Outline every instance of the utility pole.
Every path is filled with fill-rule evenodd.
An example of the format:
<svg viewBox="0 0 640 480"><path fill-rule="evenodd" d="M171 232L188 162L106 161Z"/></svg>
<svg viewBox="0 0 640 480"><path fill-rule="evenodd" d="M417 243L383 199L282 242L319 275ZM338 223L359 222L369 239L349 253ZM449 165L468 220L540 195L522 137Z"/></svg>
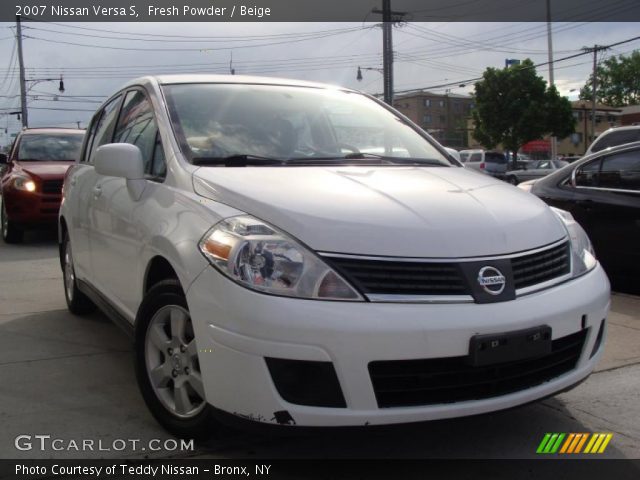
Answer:
<svg viewBox="0 0 640 480"><path fill-rule="evenodd" d="M552 35L551 26L551 15L550 0L546 0L546 12L547 28L548 50L549 74L549 86L550 88L554 87L554 76L553 53ZM555 160L557 156L557 139L554 135L550 137L551 149L551 159Z"/></svg>
<svg viewBox="0 0 640 480"><path fill-rule="evenodd" d="M596 44L593 48L583 47L582 50L586 52L593 52L593 61L592 84L592 116L591 120L592 126L592 137L591 141L595 140L596 126L596 116L597 94L597 54L599 50L605 50L609 47L600 46Z"/></svg>
<svg viewBox="0 0 640 480"><path fill-rule="evenodd" d="M400 19L405 14L401 12L393 12L391 9L391 0L382 0L382 10L374 9L371 13L382 14L383 24L383 68L384 90L384 101L389 105L393 105L393 56L392 29L394 20L393 15Z"/></svg>
<svg viewBox="0 0 640 480"><path fill-rule="evenodd" d="M596 44L593 49L593 72L592 101L592 132L593 140L595 140L596 124L596 114L597 92L597 59L598 45Z"/></svg>
<svg viewBox="0 0 640 480"><path fill-rule="evenodd" d="M22 45L22 40L21 21L20 16L16 16L16 29L17 45L19 64L20 83L21 99L21 116L23 129L24 128L28 127L27 93L26 88L24 65Z"/></svg>

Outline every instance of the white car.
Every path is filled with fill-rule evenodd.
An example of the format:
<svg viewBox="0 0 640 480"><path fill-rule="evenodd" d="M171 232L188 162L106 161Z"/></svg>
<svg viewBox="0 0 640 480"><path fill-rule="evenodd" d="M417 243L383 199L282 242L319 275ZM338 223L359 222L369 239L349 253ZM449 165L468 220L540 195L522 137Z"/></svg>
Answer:
<svg viewBox="0 0 640 480"><path fill-rule="evenodd" d="M100 108L89 125L81 156L66 177L59 220L60 248L66 299L71 312L82 314L97 306L135 336L137 378L146 403L158 421L177 436L208 435L216 425L209 420L227 415L269 424L308 426L349 426L402 423L471 415L513 407L563 391L588 377L601 354L610 299L608 279L595 258L586 234L566 212L549 208L537 198L496 179L465 170L417 126L373 97L343 88L271 78L178 75L140 78L127 84Z"/></svg>
<svg viewBox="0 0 640 480"><path fill-rule="evenodd" d="M613 147L624 144L640 141L640 125L628 125L630 126L625 126L610 128L602 133L591 143L584 156L590 155L611 147Z"/></svg>

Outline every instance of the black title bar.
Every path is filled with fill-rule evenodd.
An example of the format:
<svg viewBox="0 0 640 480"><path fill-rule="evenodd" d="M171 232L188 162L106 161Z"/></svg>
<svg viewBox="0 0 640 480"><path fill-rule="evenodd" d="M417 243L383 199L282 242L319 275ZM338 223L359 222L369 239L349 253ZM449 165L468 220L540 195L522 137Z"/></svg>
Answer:
<svg viewBox="0 0 640 480"><path fill-rule="evenodd" d="M14 21L17 14L22 16L23 20L69 22L266 22L380 22L382 17L374 10L380 10L382 0L158 0L15 0L3 0L0 4L0 21ZM423 22L543 22L547 20L546 0L391 0L394 21ZM613 22L629 22L640 21L640 0L551 0L551 19L555 22L582 22L586 21Z"/></svg>

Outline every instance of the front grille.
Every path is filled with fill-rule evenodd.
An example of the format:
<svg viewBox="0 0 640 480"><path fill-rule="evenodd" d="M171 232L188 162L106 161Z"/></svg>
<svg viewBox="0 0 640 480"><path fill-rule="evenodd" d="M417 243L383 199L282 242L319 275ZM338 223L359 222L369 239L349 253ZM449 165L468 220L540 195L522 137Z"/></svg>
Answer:
<svg viewBox="0 0 640 480"><path fill-rule="evenodd" d="M569 241L553 248L532 254L514 258L512 260L512 266L515 284L515 288L518 289L530 286L551 280L569 273L570 271Z"/></svg>
<svg viewBox="0 0 640 480"><path fill-rule="evenodd" d="M574 369L581 354L587 330L585 330L552 341L552 353L541 357L478 367L470 366L467 356L432 359L389 361L375 361L370 363L368 367L379 408L442 404L483 399L507 394L539 385Z"/></svg>
<svg viewBox="0 0 640 480"><path fill-rule="evenodd" d="M354 285L362 294L443 296L460 295L473 295L473 290L465 278L461 266L463 262L455 263L425 262L367 259L346 256L342 257L325 256L324 259L337 271ZM531 254L510 258L513 275L515 290L546 282L570 273L569 241L560 245ZM492 263L490 258L486 262L472 260L480 266ZM472 274L471 279L475 278Z"/></svg>
<svg viewBox="0 0 640 480"><path fill-rule="evenodd" d="M432 295L466 295L470 294L468 287L465 282L457 265L453 263L433 263L405 262L344 258L331 257L326 259L336 270L349 280L362 292L366 294Z"/></svg>
<svg viewBox="0 0 640 480"><path fill-rule="evenodd" d="M42 185L42 189L43 193L50 194L58 194L58 195L62 193L63 180L45 180Z"/></svg>

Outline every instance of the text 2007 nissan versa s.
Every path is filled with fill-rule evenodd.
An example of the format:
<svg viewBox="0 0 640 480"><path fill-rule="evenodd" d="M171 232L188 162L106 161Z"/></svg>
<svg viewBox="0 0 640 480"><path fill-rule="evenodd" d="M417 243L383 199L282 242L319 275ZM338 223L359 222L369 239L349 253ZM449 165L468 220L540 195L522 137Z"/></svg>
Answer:
<svg viewBox="0 0 640 480"><path fill-rule="evenodd" d="M263 78L190 75L147 77L130 82L102 106L89 125L80 159L66 175L60 218L60 251L67 304L73 313L87 312L96 305L135 334L137 378L146 403L159 422L176 435L204 435L212 428L210 419L232 415L270 424L306 426L349 426L411 422L469 415L512 407L565 390L589 376L602 351L609 300L609 283L582 228L565 211L549 208L534 196L488 176L466 170L409 120L373 98L352 90L311 83Z"/></svg>

